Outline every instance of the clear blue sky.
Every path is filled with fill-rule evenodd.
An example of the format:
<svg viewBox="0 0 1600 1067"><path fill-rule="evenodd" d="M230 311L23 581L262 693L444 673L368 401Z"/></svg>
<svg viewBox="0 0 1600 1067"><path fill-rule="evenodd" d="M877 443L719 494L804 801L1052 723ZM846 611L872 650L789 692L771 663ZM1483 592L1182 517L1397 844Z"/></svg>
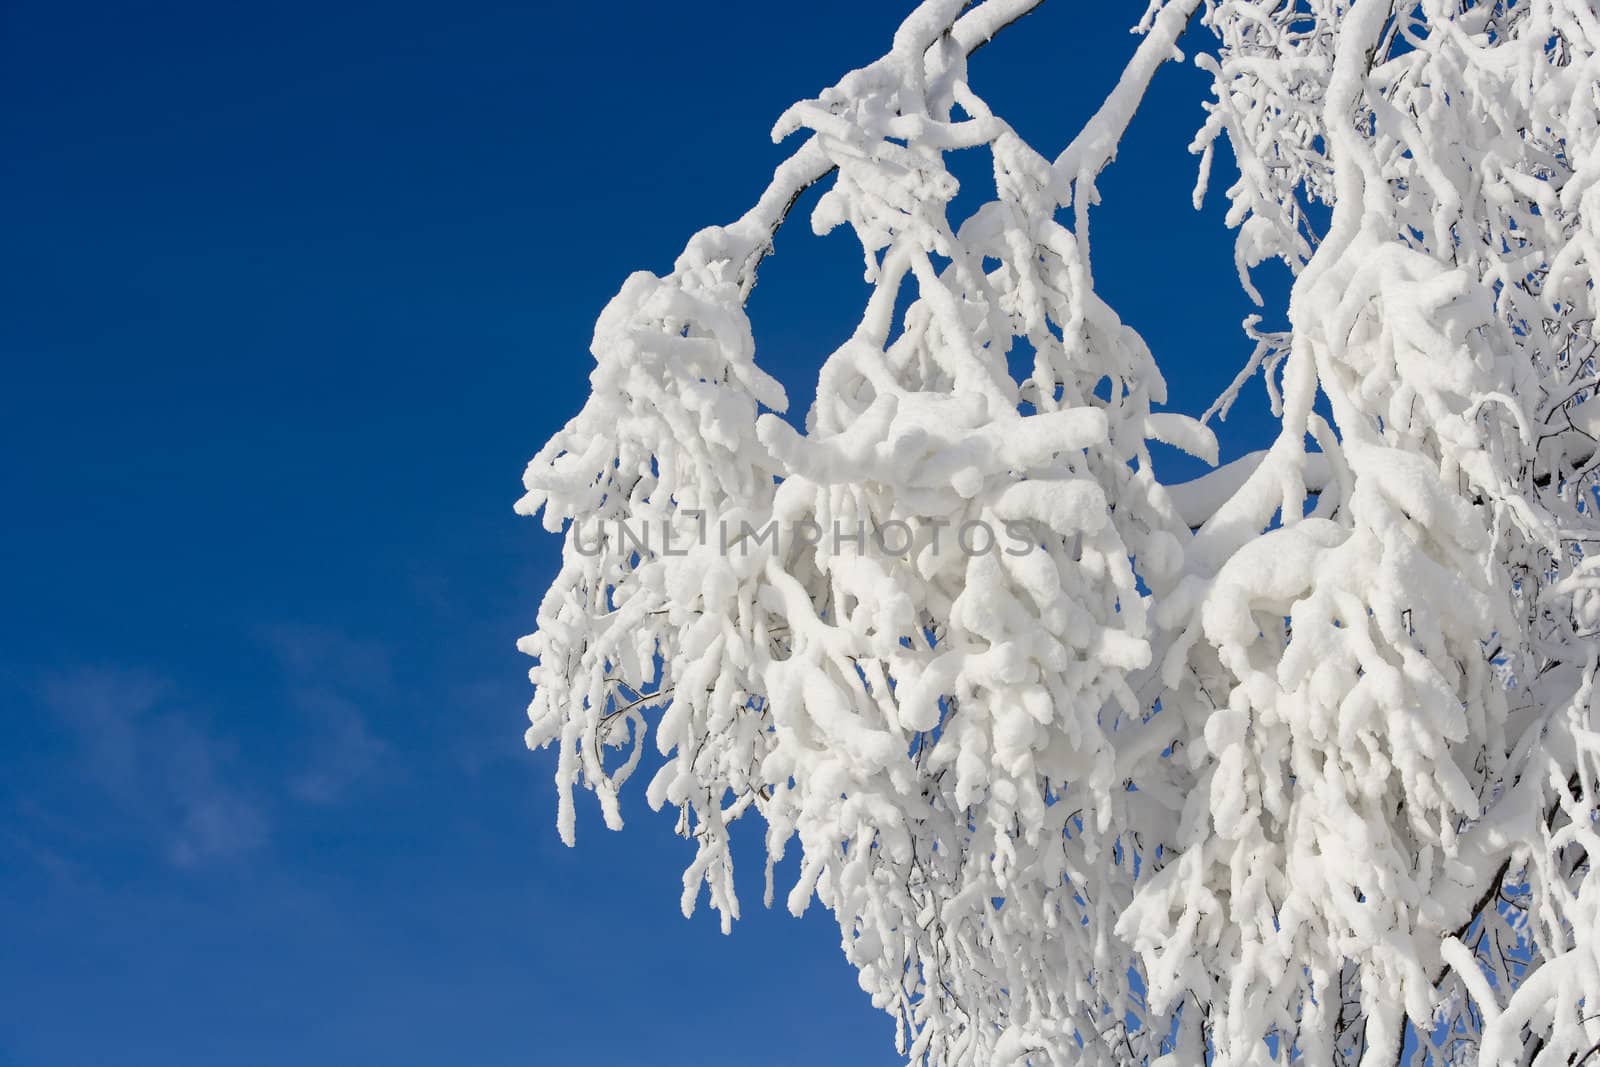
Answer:
<svg viewBox="0 0 1600 1067"><path fill-rule="evenodd" d="M591 802L581 806L577 850L556 842L551 755L522 749L527 663L514 649L558 560L559 540L511 512L525 460L583 402L592 320L630 270L665 269L692 230L742 212L782 154L766 137L781 108L883 52L906 3L421 3L140 4L10 0L0 3L0 409L3 589L0 593L0 1065L885 1065L894 1063L891 1025L857 989L828 916L762 911L758 852L745 850L746 919L725 939L708 910L685 922L676 909L685 844L633 794L625 834L606 833ZM1198 414L1248 353L1218 196L1196 217L1188 203L1202 76L1169 68L1105 182L1094 235L1101 290L1168 368L1177 408ZM1044 151L1054 152L1115 79L1144 0L1097 5L1057 0L974 59L975 86ZM753 302L759 350L803 410L816 365L848 333L863 286L851 237L812 238L802 212L781 238Z"/></svg>

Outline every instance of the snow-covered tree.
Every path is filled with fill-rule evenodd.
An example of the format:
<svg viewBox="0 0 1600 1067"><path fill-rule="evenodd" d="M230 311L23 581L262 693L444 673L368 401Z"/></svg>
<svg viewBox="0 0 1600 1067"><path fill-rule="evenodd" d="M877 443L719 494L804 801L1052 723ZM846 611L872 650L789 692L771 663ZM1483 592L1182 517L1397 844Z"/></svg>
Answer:
<svg viewBox="0 0 1600 1067"><path fill-rule="evenodd" d="M633 274L596 324L591 399L531 462L519 510L566 534L564 564L538 612L529 746L556 746L560 835L573 840L577 785L595 793L607 826L621 827L619 794L651 742L666 757L644 796L674 808L696 851L683 879L686 914L705 891L727 927L739 913L728 827L749 814L766 824L766 901L781 887L796 914L814 899L834 914L864 991L898 1021L901 1053L926 1064L1600 1063L1600 880L1591 873L1600 780L1600 525L1595 514L1600 430L1594 284L1600 241L1600 11L1591 0L1152 0L1131 59L1096 113L1054 159L1025 143L967 80L967 58L1041 0L925 0L903 21L886 55L784 113L773 135L799 144L745 215L694 235L669 275ZM1197 139L1200 202L1219 140L1238 167L1227 196L1241 284L1274 257L1294 275L1280 332L1245 324L1255 348L1231 389L1200 419L1171 411L1150 350L1094 291L1089 218L1124 130L1180 38L1213 82ZM814 229L851 228L873 289L851 338L823 362L803 433L784 420L785 390L761 368L744 304L790 206L820 182ZM1161 481L1150 440L1218 462L1211 425L1261 371L1280 427L1273 444L1186 484ZM993 198L957 219L948 159L967 152L992 160ZM774 864L795 849L799 879L775 887Z"/></svg>

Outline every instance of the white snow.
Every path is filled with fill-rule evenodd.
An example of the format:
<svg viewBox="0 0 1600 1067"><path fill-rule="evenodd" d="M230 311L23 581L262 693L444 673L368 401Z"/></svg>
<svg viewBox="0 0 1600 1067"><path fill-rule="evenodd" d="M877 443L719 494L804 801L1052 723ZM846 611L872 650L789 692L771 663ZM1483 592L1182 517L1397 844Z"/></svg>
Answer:
<svg viewBox="0 0 1600 1067"><path fill-rule="evenodd" d="M1132 59L1102 105L1053 162L1026 144L968 83L966 57L1039 0L926 0L907 17L887 55L783 113L773 136L803 138L749 213L696 234L667 276L632 275L596 323L591 399L530 463L518 509L567 534L567 552L521 650L537 658L527 744L557 748L558 832L574 840L577 786L595 792L607 826L622 826L622 786L659 751L646 801L674 807L695 851L683 880L685 914L705 895L727 928L740 912L728 826L751 813L766 821L768 904L779 859L797 847L802 865L787 906L829 908L866 994L897 1020L902 1054L923 1064L1396 1064L1404 1051L1418 1062L1572 1064L1600 1045L1600 885L1590 875L1600 763L1594 687L1600 632L1595 479L1600 460L1593 274L1600 257L1600 21L1590 0L1394 5L1368 0L1151 0ZM1295 275L1280 331L1244 324L1256 350L1203 422L1170 410L1153 353L1094 291L1089 224L1100 181L1152 78L1196 19L1212 33L1184 36L1213 86L1196 142L1203 200L1220 139L1239 170L1226 195L1241 279L1274 258ZM784 389L761 369L744 303L791 203L822 180L813 229L850 228L873 289L852 337L824 361L804 432L783 421ZM1186 483L1163 483L1149 440L1218 461L1209 415L1226 412L1258 369L1281 432L1272 444ZM990 156L994 195L964 219L951 219L951 152ZM1006 355L1021 338L1035 354L1025 381L1013 380ZM907 552L884 551L865 531L907 530ZM973 530L988 530L993 551L960 550ZM748 529L735 545L704 533Z"/></svg>

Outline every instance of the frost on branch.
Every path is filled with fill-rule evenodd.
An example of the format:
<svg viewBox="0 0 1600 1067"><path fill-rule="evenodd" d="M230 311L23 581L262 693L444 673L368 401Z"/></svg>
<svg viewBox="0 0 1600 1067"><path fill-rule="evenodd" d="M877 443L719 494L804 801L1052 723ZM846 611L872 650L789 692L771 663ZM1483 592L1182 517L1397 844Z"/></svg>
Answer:
<svg viewBox="0 0 1600 1067"><path fill-rule="evenodd" d="M1600 20L1588 0L1392 5L1371 0L1154 0L1125 73L1086 126L1054 160L1025 144L968 83L966 57L1039 0L926 0L902 24L887 55L782 115L774 134L800 143L749 213L694 237L668 276L633 275L596 324L591 400L529 465L521 510L566 533L564 565L539 610L529 745L556 747L560 834L573 840L575 786L595 792L608 826L621 827L619 793L651 740L665 759L644 791L651 806L673 805L697 850L683 881L686 914L705 890L727 929L738 912L728 825L752 812L766 823L768 902L778 860L798 850L799 880L781 887L796 914L815 899L833 913L864 990L897 1020L903 1054L929 1064L1571 1063L1600 1043L1600 942L1589 860L1598 777L1594 695L1600 604L1594 509L1599 424L1593 330ZM1242 284L1267 259L1294 273L1284 331L1247 326L1257 348L1219 410L1262 368L1282 427L1274 444L1188 486L1162 485L1147 446L1156 439L1217 461L1206 426L1171 411L1151 352L1094 292L1086 213L1148 82L1187 30L1215 87L1198 140L1203 198L1216 140L1225 138L1240 174L1227 193ZM872 291L852 337L823 362L803 433L782 420L784 390L760 369L744 304L775 232L802 191L824 181L812 228L854 232ZM952 153L984 153L993 164L993 198L953 219Z"/></svg>

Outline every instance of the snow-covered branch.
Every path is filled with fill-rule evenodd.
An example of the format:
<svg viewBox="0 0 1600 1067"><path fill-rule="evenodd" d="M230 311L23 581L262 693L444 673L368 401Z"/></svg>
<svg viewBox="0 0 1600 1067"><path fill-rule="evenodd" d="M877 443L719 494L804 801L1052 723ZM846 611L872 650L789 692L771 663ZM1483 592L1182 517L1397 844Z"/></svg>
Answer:
<svg viewBox="0 0 1600 1067"><path fill-rule="evenodd" d="M748 213L695 235L667 277L633 274L596 323L591 399L530 463L520 509L567 536L564 563L522 648L538 658L528 744L556 748L560 834L574 839L576 787L593 791L611 828L650 736L663 759L644 793L651 806L673 805L696 852L683 881L686 913L706 894L727 927L739 912L728 826L749 813L765 820L769 903L781 858L800 852L788 908L828 907L865 992L896 1019L907 1058L928 1064L1477 1063L1571 1064L1600 1045L1600 887L1589 874L1600 766L1594 695L1600 603L1594 266L1600 262L1600 22L1590 0L1153 0L1127 67L1088 123L1053 160L1024 142L969 81L967 58L1039 0L926 0L904 21L885 56L783 113L773 135L804 138ZM1295 279L1276 332L1245 324L1255 350L1215 409L1224 413L1260 369L1281 431L1269 447L1180 485L1161 481L1150 440L1217 462L1208 422L1170 410L1153 354L1094 290L1088 220L1126 127L1181 38L1213 81L1197 151L1204 197L1219 139L1239 167L1227 196L1242 287L1264 260L1286 263ZM821 184L812 229L850 227L872 288L852 337L823 361L803 431L782 420L785 390L761 368L744 304L775 235L804 192ZM954 153L981 154L992 164L992 196L955 218Z"/></svg>

